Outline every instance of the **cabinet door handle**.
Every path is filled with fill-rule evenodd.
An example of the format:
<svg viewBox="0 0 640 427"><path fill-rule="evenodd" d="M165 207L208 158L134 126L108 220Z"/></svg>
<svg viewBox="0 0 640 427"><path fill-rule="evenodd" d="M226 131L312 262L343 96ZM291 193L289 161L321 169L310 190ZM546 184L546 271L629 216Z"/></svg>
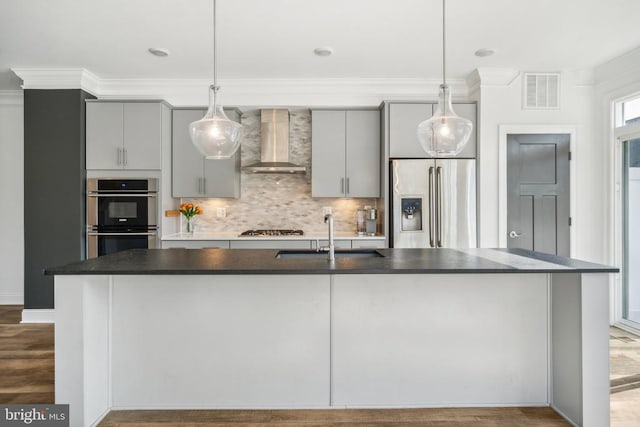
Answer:
<svg viewBox="0 0 640 427"><path fill-rule="evenodd" d="M127 149L125 148L123 148L123 165L126 166L127 166Z"/></svg>
<svg viewBox="0 0 640 427"><path fill-rule="evenodd" d="M340 193L343 194L345 193L345 182L344 178L345 177L341 178L341 188Z"/></svg>
<svg viewBox="0 0 640 427"><path fill-rule="evenodd" d="M198 188L197 192L198 194L202 194L202 178L198 178Z"/></svg>
<svg viewBox="0 0 640 427"><path fill-rule="evenodd" d="M121 148L117 148L117 164L118 166L121 165L122 161L122 157Z"/></svg>
<svg viewBox="0 0 640 427"><path fill-rule="evenodd" d="M349 194L350 192L350 179L348 176L346 179L346 194Z"/></svg>
<svg viewBox="0 0 640 427"><path fill-rule="evenodd" d="M202 193L203 195L206 194L206 178L204 178L202 179L203 183L203 189Z"/></svg>

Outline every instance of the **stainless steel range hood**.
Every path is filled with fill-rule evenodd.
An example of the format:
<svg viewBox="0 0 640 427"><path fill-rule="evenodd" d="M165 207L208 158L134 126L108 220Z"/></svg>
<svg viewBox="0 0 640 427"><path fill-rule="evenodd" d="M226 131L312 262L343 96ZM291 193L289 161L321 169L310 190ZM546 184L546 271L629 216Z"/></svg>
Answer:
<svg viewBox="0 0 640 427"><path fill-rule="evenodd" d="M289 162L289 111L286 109L265 109L261 111L261 161L243 168L244 171L256 173L306 173L306 168Z"/></svg>

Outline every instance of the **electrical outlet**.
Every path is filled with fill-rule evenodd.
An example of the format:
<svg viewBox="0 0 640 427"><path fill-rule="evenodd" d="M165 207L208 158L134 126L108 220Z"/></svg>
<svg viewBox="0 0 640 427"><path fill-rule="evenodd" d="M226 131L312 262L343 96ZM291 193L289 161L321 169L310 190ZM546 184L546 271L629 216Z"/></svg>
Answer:
<svg viewBox="0 0 640 427"><path fill-rule="evenodd" d="M218 207L220 208L217 208L217 217L220 218L225 218L226 216L226 208L222 207Z"/></svg>
<svg viewBox="0 0 640 427"><path fill-rule="evenodd" d="M323 216L328 214L332 214L332 208L330 207L324 207L323 206L322 211Z"/></svg>

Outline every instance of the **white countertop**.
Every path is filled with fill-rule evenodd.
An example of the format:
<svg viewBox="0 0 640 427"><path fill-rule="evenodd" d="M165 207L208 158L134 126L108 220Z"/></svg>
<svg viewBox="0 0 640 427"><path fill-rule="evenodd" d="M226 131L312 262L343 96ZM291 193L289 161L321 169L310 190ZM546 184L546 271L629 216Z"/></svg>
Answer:
<svg viewBox="0 0 640 427"><path fill-rule="evenodd" d="M309 233L302 236L239 236L239 233L220 233L194 232L193 234L179 233L162 236L161 240L170 241L182 241L187 240L191 241L210 240L320 240L325 240L328 238L327 233ZM386 238L382 235L366 236L361 236L354 233L334 233L334 239L339 240L382 240Z"/></svg>

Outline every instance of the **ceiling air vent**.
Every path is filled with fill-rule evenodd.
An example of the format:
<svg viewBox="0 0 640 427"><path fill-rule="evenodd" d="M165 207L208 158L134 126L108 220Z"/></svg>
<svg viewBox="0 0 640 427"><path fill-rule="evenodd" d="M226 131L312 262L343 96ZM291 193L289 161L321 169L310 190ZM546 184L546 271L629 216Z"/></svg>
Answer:
<svg viewBox="0 0 640 427"><path fill-rule="evenodd" d="M523 98L524 102L523 109L559 109L560 85L560 73L524 73L524 96Z"/></svg>

